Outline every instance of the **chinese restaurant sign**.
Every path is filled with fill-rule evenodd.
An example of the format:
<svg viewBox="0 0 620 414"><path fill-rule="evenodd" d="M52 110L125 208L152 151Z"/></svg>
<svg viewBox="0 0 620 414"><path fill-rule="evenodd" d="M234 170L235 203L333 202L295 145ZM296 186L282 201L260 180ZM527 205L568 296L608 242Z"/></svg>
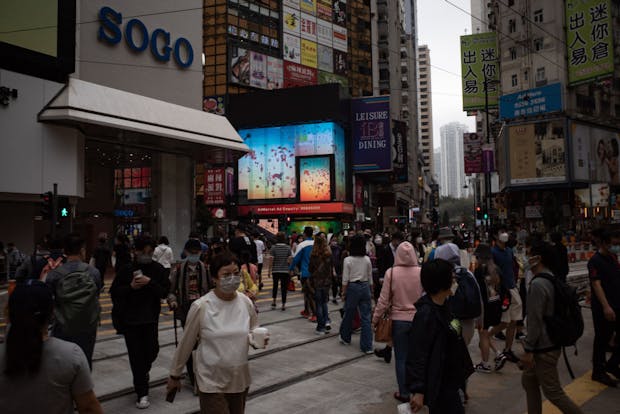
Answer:
<svg viewBox="0 0 620 414"><path fill-rule="evenodd" d="M351 100L352 119L353 151L352 163L354 172L368 172L391 171L392 169L389 96L380 96L378 97L359 98Z"/></svg>
<svg viewBox="0 0 620 414"><path fill-rule="evenodd" d="M224 181L225 172L225 168L213 168L211 169L205 169L205 175L204 200L206 205L220 205L225 203L225 179Z"/></svg>
<svg viewBox="0 0 620 414"><path fill-rule="evenodd" d="M491 109L498 106L498 84L499 80L497 40L495 32L479 34L461 36L461 54L460 58L462 67L463 110L468 111L485 108L485 85L488 92L488 105Z"/></svg>
<svg viewBox="0 0 620 414"><path fill-rule="evenodd" d="M569 86L608 76L613 74L614 68L612 19L610 4L610 0L566 0L566 35Z"/></svg>

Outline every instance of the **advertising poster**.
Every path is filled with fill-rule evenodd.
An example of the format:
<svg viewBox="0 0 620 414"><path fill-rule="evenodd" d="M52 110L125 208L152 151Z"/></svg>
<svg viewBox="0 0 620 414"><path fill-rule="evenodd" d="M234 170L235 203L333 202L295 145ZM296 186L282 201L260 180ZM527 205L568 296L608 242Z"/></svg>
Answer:
<svg viewBox="0 0 620 414"><path fill-rule="evenodd" d="M395 181L402 183L408 181L408 170L407 147L407 126L406 122L394 120L392 122L392 129L393 155L392 164Z"/></svg>
<svg viewBox="0 0 620 414"><path fill-rule="evenodd" d="M300 11L296 9L290 7L284 6L283 9L283 31L286 33L293 34L299 37L300 33Z"/></svg>
<svg viewBox="0 0 620 414"><path fill-rule="evenodd" d="M219 115L225 115L225 97L217 95L218 96L207 96L203 98L203 111Z"/></svg>
<svg viewBox="0 0 620 414"><path fill-rule="evenodd" d="M334 233L340 233L343 229L342 222L338 221L309 221L305 220L303 221L299 221L295 220L288 225L287 231L291 232L295 231L299 234L303 234L305 227L312 227L314 235L320 232L327 234L331 231Z"/></svg>
<svg viewBox="0 0 620 414"><path fill-rule="evenodd" d="M283 60L273 57L269 56L267 58L267 89L279 89L283 87Z"/></svg>
<svg viewBox="0 0 620 414"><path fill-rule="evenodd" d="M325 71L333 73L333 48L319 44L317 47L317 51L318 69L321 71ZM320 80L319 78L319 83L321 83Z"/></svg>
<svg viewBox="0 0 620 414"><path fill-rule="evenodd" d="M337 50L333 50L334 62L334 74L342 76L346 76L348 71L347 54L343 52Z"/></svg>
<svg viewBox="0 0 620 414"><path fill-rule="evenodd" d="M317 17L324 20L328 20L330 23L332 20L332 7L331 0L318 0L316 1L317 13Z"/></svg>
<svg viewBox="0 0 620 414"><path fill-rule="evenodd" d="M238 168L239 198L244 200L291 199L291 203L297 199L296 157L319 156L326 155L333 156L334 192L333 197L338 201L344 201L346 194L345 143L344 132L341 127L332 122L240 130L239 134L250 149L249 153L239 159Z"/></svg>
<svg viewBox="0 0 620 414"><path fill-rule="evenodd" d="M310 41L317 42L317 22L316 17L305 13L301 13L301 23L300 27L301 37Z"/></svg>
<svg viewBox="0 0 620 414"><path fill-rule="evenodd" d="M332 0L332 21L333 23L346 28L347 23L346 14L346 1L340 0Z"/></svg>
<svg viewBox="0 0 620 414"><path fill-rule="evenodd" d="M591 203L590 188L585 188L581 189L574 189L574 208L584 208L591 207Z"/></svg>
<svg viewBox="0 0 620 414"><path fill-rule="evenodd" d="M333 24L333 48L343 52L347 52L348 48L347 35L347 29Z"/></svg>
<svg viewBox="0 0 620 414"><path fill-rule="evenodd" d="M590 137L589 138L590 131L588 126L572 122L570 129L571 133L573 168L573 179L578 180L589 181L590 177Z"/></svg>
<svg viewBox="0 0 620 414"><path fill-rule="evenodd" d="M299 37L290 35L284 32L283 37L283 41L284 45L283 54L284 60L291 62L297 63L301 63L301 40Z"/></svg>
<svg viewBox="0 0 620 414"><path fill-rule="evenodd" d="M485 108L485 79L487 82L488 103L490 108L496 108L498 104L498 98L499 66L497 46L497 38L495 32L489 32L478 34L461 36L461 53L460 57L462 74L463 108L464 111L469 111L481 109Z"/></svg>
<svg viewBox="0 0 620 414"><path fill-rule="evenodd" d="M317 19L317 39L318 43L326 46L333 47L333 26L331 22L323 21L325 20Z"/></svg>
<svg viewBox="0 0 620 414"><path fill-rule="evenodd" d="M389 96L382 96L378 97L358 98L351 100L353 149L352 161L353 171L358 172L379 172L392 170L392 152L389 107Z"/></svg>
<svg viewBox="0 0 620 414"><path fill-rule="evenodd" d="M301 39L301 64L313 68L317 69L317 43L305 39Z"/></svg>
<svg viewBox="0 0 620 414"><path fill-rule="evenodd" d="M256 87L263 89L267 89L267 56L255 52L251 52L250 57L250 85Z"/></svg>
<svg viewBox="0 0 620 414"><path fill-rule="evenodd" d="M541 87L501 96L499 104L500 110L500 119L509 119L521 116L531 116L553 112L558 112L563 110L562 99L562 86L561 82Z"/></svg>
<svg viewBox="0 0 620 414"><path fill-rule="evenodd" d="M300 0L300 7L301 11L310 14L315 15L316 13L316 0Z"/></svg>
<svg viewBox="0 0 620 414"><path fill-rule="evenodd" d="M317 70L309 67L300 65L290 62L284 62L284 88L299 87L303 86L316 85L318 80L317 77Z"/></svg>
<svg viewBox="0 0 620 414"><path fill-rule="evenodd" d="M305 157L299 159L299 169L298 173L299 181L299 202L331 201L332 184L331 167L331 157L326 156L320 157Z"/></svg>
<svg viewBox="0 0 620 414"><path fill-rule="evenodd" d="M620 134L609 130L594 127L582 126L588 131L587 135L590 140L590 181L595 182L605 182L615 186L620 184L620 158L619 154L620 140Z"/></svg>
<svg viewBox="0 0 620 414"><path fill-rule="evenodd" d="M610 187L608 183L595 183L590 186L591 193L592 207L609 207L610 191Z"/></svg>
<svg viewBox="0 0 620 414"><path fill-rule="evenodd" d="M344 88L348 88L348 78L343 76L336 75L332 73L321 71L319 71L318 76L318 84L331 84L336 83L340 84Z"/></svg>
<svg viewBox="0 0 620 414"><path fill-rule="evenodd" d="M300 0L283 0L283 5L286 6L296 9L300 9Z"/></svg>
<svg viewBox="0 0 620 414"><path fill-rule="evenodd" d="M614 52L611 0L565 0L566 22L566 37L569 86L613 75L614 70Z"/></svg>
<svg viewBox="0 0 620 414"><path fill-rule="evenodd" d="M482 138L476 133L464 133L463 136L464 164L464 172L468 175L482 172Z"/></svg>
<svg viewBox="0 0 620 414"><path fill-rule="evenodd" d="M250 53L248 50L240 48L232 48L231 71L231 82L240 84L245 85L250 85Z"/></svg>
<svg viewBox="0 0 620 414"><path fill-rule="evenodd" d="M209 168L205 169L204 184L205 182L204 192L204 201L206 205L219 205L225 203L225 168Z"/></svg>
<svg viewBox="0 0 620 414"><path fill-rule="evenodd" d="M566 177L565 164L565 147L564 132L562 121L556 122L546 122L509 127L509 138L510 172L511 184L524 184L558 182L564 181Z"/></svg>

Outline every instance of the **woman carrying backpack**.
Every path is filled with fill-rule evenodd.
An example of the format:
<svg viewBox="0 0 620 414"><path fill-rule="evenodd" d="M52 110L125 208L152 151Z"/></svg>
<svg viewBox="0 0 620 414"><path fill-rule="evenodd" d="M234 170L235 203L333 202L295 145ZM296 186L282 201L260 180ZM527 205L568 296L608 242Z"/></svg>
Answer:
<svg viewBox="0 0 620 414"><path fill-rule="evenodd" d="M547 278L555 278L551 270L555 262L554 252L548 243L540 241L532 245L528 261L534 276L530 285L527 298L527 335L523 342L525 353L521 360L524 371L522 375L522 385L526 392L527 399L528 413L542 413L541 389L547 399L565 414L581 414L582 410L566 395L559 381L557 366L561 351L559 346L554 344L545 326L545 316L550 316L554 314L555 304L554 283Z"/></svg>

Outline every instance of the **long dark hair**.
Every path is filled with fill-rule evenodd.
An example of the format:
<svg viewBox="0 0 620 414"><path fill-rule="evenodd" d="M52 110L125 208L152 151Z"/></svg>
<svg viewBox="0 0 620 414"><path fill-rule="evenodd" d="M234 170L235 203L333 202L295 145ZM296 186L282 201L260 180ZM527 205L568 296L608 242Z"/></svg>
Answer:
<svg viewBox="0 0 620 414"><path fill-rule="evenodd" d="M6 339L6 367L4 373L8 376L18 376L26 373L36 374L40 368L43 345L43 330L48 326L53 310L53 300L50 288L44 283L37 280L31 280L17 286L9 298L9 319L11 324Z"/></svg>

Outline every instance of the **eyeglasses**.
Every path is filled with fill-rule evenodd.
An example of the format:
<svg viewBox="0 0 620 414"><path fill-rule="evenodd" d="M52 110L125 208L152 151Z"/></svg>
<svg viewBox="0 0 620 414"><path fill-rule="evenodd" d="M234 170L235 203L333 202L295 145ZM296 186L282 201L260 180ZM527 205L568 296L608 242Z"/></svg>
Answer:
<svg viewBox="0 0 620 414"><path fill-rule="evenodd" d="M240 276L240 272L237 272L233 273L226 273L221 275L220 277L222 278L235 277L235 276L238 277Z"/></svg>

